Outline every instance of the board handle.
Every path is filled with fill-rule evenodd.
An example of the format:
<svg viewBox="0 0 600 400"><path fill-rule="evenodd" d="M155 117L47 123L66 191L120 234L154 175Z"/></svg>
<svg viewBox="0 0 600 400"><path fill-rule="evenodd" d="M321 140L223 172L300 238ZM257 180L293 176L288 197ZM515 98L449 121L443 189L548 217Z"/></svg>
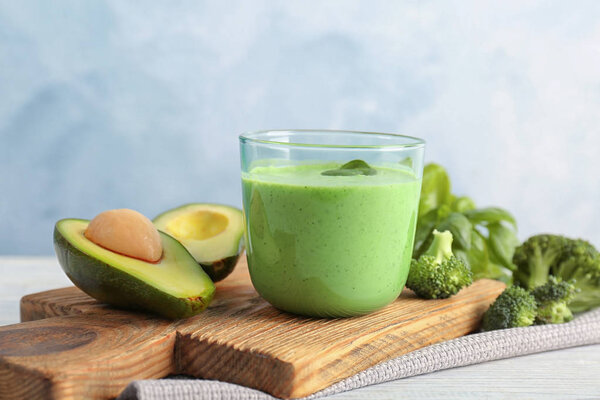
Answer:
<svg viewBox="0 0 600 400"><path fill-rule="evenodd" d="M0 399L59 399L70 398L103 399L116 397L132 380L160 378L175 372L174 350L176 333L173 323L158 318L123 312L119 315L91 316L84 315L56 317L0 327Z"/></svg>

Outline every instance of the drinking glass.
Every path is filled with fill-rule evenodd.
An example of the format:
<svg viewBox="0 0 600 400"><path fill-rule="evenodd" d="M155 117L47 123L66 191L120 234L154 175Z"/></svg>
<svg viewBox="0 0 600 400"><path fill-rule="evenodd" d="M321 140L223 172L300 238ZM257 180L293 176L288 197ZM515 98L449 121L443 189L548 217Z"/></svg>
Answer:
<svg viewBox="0 0 600 400"><path fill-rule="evenodd" d="M329 130L280 130L251 132L240 135L240 142L246 249L251 280L258 293L276 308L296 314L321 317L346 317L369 313L394 301L403 289L409 270L416 224L422 174L425 143L421 139L396 134Z"/></svg>

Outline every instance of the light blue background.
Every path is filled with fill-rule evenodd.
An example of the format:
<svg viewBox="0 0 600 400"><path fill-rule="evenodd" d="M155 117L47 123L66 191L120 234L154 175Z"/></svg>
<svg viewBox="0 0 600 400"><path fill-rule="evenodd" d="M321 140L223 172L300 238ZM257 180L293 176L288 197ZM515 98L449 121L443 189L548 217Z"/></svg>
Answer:
<svg viewBox="0 0 600 400"><path fill-rule="evenodd" d="M440 162L450 170L455 192L472 196L479 205L498 205L513 211L520 225L520 238L546 230L587 238L600 246L600 2L480 1L287 1L139 2L109 1L6 1L0 7L0 254L51 254L53 222L62 217L92 217L103 209L132 207L151 217L168 208L193 200L241 205L237 135L246 130L277 128L332 128L396 132L423 137L428 141L427 160Z"/></svg>

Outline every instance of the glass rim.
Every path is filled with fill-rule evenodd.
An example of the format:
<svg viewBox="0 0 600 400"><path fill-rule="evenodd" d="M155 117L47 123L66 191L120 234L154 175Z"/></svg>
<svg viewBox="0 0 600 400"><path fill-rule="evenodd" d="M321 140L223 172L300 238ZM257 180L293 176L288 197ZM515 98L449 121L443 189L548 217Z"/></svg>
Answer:
<svg viewBox="0 0 600 400"><path fill-rule="evenodd" d="M326 148L363 149L408 149L423 148L425 145L425 140L411 136L392 133L346 130L314 129L282 129L278 130L261 130L244 132L238 136L241 143L254 143L272 145L277 145L289 147ZM294 133L322 133L335 134L354 134L380 136L391 138L403 139L409 141L408 143L379 144L369 145L347 144L327 144L305 143L283 142L275 140L268 140L269 134L273 134L272 136L284 134L290 134L290 140Z"/></svg>

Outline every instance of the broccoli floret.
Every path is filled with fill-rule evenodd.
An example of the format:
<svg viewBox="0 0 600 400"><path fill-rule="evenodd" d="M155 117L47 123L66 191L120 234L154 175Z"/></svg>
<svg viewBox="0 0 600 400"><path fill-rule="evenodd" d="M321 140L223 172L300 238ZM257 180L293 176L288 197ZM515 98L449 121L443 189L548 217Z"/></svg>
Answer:
<svg viewBox="0 0 600 400"><path fill-rule="evenodd" d="M600 253L587 241L579 239L571 239L557 235L544 234L531 237L515 250L513 261L517 268L514 274L515 283L529 289L533 289L546 283L551 274L564 281L572 281L577 291L568 307L574 312L582 312L600 305Z"/></svg>
<svg viewBox="0 0 600 400"><path fill-rule="evenodd" d="M417 260L412 260L406 286L414 291L420 298L435 299L447 298L455 294L463 287L468 286L472 283L472 273L469 267L460 259L454 256L452 252L452 244L453 236L449 231L441 232L433 230L433 240L427 251L420 256Z"/></svg>
<svg viewBox="0 0 600 400"><path fill-rule="evenodd" d="M544 284L548 279L551 267L557 264L563 255L566 239L561 236L546 234L542 234L531 237L516 248L513 258L513 263L517 266L517 270L513 275L516 283L526 288L531 289Z"/></svg>
<svg viewBox="0 0 600 400"><path fill-rule="evenodd" d="M531 326L534 322L536 317L537 307L536 301L534 297L529 291L517 286L511 286L502 293L489 308L485 313L483 317L482 330L487 331L509 328Z"/></svg>
<svg viewBox="0 0 600 400"><path fill-rule="evenodd" d="M577 291L571 282L562 281L553 276L549 276L548 282L541 286L536 287L532 292L538 306L537 314L535 324L554 324L567 322L573 319L572 313L568 306Z"/></svg>
<svg viewBox="0 0 600 400"><path fill-rule="evenodd" d="M568 307L574 312L582 312L600 306L600 253L587 241L580 239L569 239L565 245L561 259L558 264L551 269L551 274L561 278L567 281L573 281L577 291Z"/></svg>

